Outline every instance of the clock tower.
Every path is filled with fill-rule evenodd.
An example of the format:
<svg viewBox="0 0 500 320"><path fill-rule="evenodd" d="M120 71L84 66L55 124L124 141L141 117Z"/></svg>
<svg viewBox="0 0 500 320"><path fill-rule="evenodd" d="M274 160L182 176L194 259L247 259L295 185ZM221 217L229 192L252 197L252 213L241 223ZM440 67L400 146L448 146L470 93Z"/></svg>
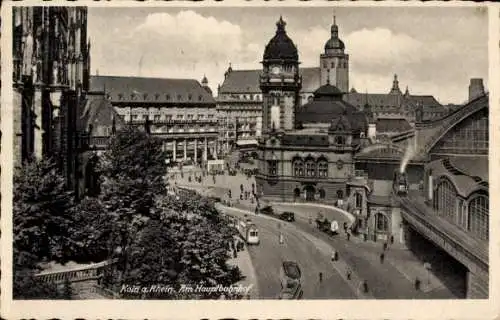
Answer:
<svg viewBox="0 0 500 320"><path fill-rule="evenodd" d="M301 79L299 75L299 65L297 48L293 42L286 33L285 28L286 24L284 20L280 17L275 35L266 46L262 62L263 66L263 72L260 78L260 86L263 96L262 136L269 136L270 134L293 130L295 129L295 111L299 101L299 92L301 88Z"/></svg>

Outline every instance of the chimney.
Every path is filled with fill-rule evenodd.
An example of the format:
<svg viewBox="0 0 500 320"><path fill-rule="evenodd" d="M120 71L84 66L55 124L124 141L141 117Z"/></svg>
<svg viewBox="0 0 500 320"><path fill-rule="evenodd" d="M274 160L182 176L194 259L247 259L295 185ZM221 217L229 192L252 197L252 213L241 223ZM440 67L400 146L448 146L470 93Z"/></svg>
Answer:
<svg viewBox="0 0 500 320"><path fill-rule="evenodd" d="M483 78L473 78L470 80L469 91L469 101L471 101L475 99L484 95L485 93L483 82Z"/></svg>

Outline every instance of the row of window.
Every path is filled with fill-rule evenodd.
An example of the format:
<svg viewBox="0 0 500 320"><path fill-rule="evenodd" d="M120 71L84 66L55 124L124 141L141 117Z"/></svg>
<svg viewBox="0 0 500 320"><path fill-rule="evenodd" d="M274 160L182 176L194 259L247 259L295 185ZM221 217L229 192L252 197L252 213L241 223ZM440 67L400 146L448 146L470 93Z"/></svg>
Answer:
<svg viewBox="0 0 500 320"><path fill-rule="evenodd" d="M223 123L229 123L236 122L243 123L252 122L256 123L259 117L255 116L243 116L241 117L229 118L229 119L226 117L220 118L220 121Z"/></svg>
<svg viewBox="0 0 500 320"><path fill-rule="evenodd" d="M293 172L294 176L301 177L315 177L324 178L328 177L328 162L324 160L317 162L313 160L308 160L304 162L302 161L293 161Z"/></svg>
<svg viewBox="0 0 500 320"><path fill-rule="evenodd" d="M348 66L348 62L346 61L338 61L338 62L336 65L334 60L330 63L330 67L333 68L347 68ZM325 61L323 63L323 68L327 69L329 64L327 63L329 62Z"/></svg>
<svg viewBox="0 0 500 320"><path fill-rule="evenodd" d="M214 115L210 114L205 117L205 115L203 114L196 114L198 115L190 114L185 115L183 114L177 114L176 116L175 114L175 119L180 120L197 120L214 119ZM174 119L174 115L153 115L153 116L152 120L157 121L169 121ZM131 116L130 114L130 119L134 121L141 120L145 120L149 117L148 116L147 114L138 115L140 114L132 114ZM125 116L121 115L123 119L123 117Z"/></svg>
<svg viewBox="0 0 500 320"><path fill-rule="evenodd" d="M437 186L433 193L433 207L439 215L465 229L483 240L488 240L489 236L489 201L487 196L483 195L478 195L473 198L467 203L465 200L457 198L457 193L454 187L450 181L444 178Z"/></svg>
<svg viewBox="0 0 500 320"><path fill-rule="evenodd" d="M244 100L255 101L260 101L262 100L262 96L259 94L225 94L220 96L220 97L222 100L227 99Z"/></svg>
<svg viewBox="0 0 500 320"><path fill-rule="evenodd" d="M164 97L164 99L168 101L173 100L174 97L177 97L176 101L183 101L183 97L181 94L175 95L166 94L164 95L158 93L154 94L146 94L148 93L141 94L137 93L133 93L129 95L126 95L122 93L120 93L116 96L118 96L118 100L126 100L129 96L130 100L140 100L138 99L148 100L149 97L151 101L152 100L159 100ZM196 98L193 94L188 94L187 96L187 100L185 101L202 101L204 96L200 95L199 94ZM111 95L108 94L106 98L111 99Z"/></svg>

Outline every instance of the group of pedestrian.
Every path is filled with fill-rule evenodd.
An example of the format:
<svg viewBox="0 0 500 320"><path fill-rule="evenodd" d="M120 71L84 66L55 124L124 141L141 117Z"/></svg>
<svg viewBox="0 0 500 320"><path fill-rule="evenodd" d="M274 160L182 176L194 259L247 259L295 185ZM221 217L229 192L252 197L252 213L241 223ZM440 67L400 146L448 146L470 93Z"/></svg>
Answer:
<svg viewBox="0 0 500 320"><path fill-rule="evenodd" d="M385 259L385 253L388 249L389 247L388 242L384 242L383 245L382 249L383 249L379 257L380 259L380 263L383 264ZM393 244L394 242L394 238L392 235L390 238L390 243Z"/></svg>

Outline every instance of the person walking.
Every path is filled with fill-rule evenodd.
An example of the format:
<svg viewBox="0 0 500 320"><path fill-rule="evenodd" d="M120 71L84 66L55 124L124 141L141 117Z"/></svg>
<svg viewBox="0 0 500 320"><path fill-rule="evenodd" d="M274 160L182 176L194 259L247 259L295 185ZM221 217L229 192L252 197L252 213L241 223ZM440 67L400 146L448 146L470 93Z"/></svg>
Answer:
<svg viewBox="0 0 500 320"><path fill-rule="evenodd" d="M319 272L319 282L321 283L323 280L323 273L321 272Z"/></svg>
<svg viewBox="0 0 500 320"><path fill-rule="evenodd" d="M383 251L380 255L380 263L383 264L384 263L385 255Z"/></svg>
<svg viewBox="0 0 500 320"><path fill-rule="evenodd" d="M337 261L338 257L338 254L336 250L334 249L332 252L332 261Z"/></svg>
<svg viewBox="0 0 500 320"><path fill-rule="evenodd" d="M284 237L282 233L280 232L279 238L279 242L280 244L284 244Z"/></svg>

